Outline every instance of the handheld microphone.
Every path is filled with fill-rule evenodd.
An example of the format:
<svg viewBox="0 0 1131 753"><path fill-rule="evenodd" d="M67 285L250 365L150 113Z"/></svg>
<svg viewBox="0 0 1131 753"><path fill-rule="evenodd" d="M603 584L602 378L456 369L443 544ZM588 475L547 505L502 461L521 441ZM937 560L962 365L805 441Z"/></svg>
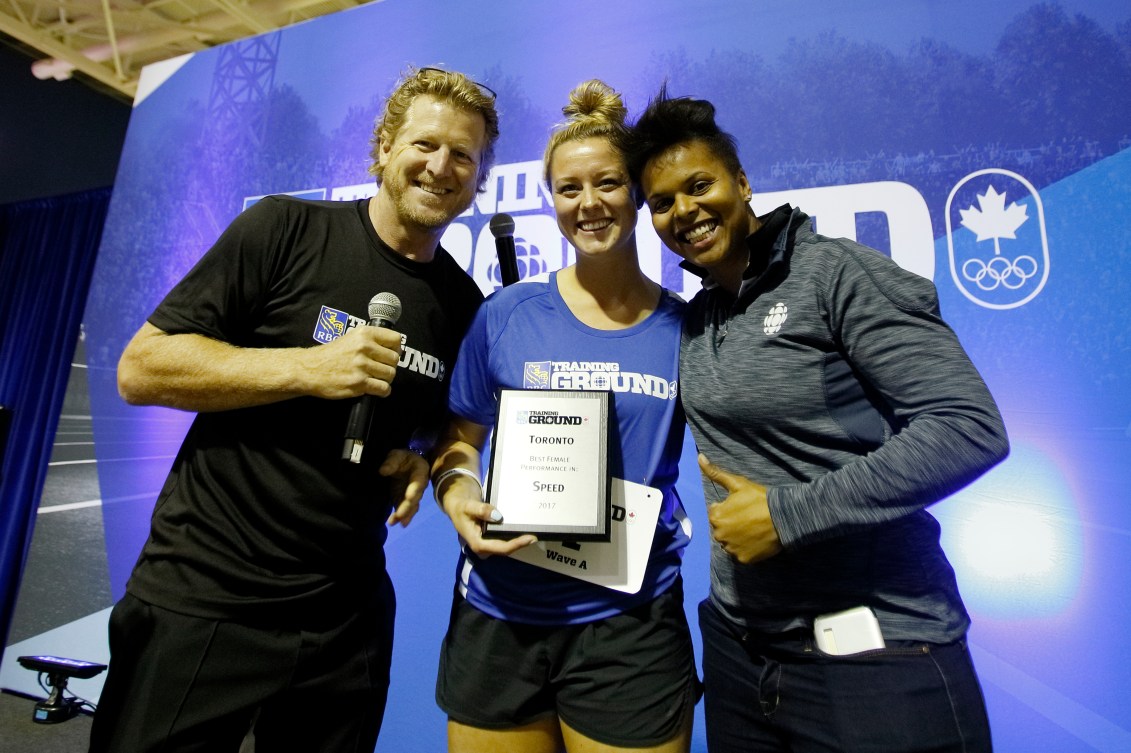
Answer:
<svg viewBox="0 0 1131 753"><path fill-rule="evenodd" d="M373 395L366 394L358 398L352 407L347 424L341 459L354 463L360 462L369 431L376 399ZM402 312L401 302L395 294L387 292L376 294L368 303L369 326L390 328L397 323Z"/></svg>
<svg viewBox="0 0 1131 753"><path fill-rule="evenodd" d="M500 213L493 216L489 224L490 230L494 237L500 270L500 275L503 287L519 281L514 236L515 224L514 220L509 214Z"/></svg>

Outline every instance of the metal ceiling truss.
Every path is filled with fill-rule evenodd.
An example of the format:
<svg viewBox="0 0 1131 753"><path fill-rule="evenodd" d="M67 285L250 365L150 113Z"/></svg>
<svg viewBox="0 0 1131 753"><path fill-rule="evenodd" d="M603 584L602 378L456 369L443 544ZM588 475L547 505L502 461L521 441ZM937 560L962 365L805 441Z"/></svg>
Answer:
<svg viewBox="0 0 1131 753"><path fill-rule="evenodd" d="M308 19L364 4L370 0L0 0L0 32L44 56L31 65L36 78L66 80L76 73L89 78L127 99L134 98L141 69L146 65L276 29Z"/></svg>

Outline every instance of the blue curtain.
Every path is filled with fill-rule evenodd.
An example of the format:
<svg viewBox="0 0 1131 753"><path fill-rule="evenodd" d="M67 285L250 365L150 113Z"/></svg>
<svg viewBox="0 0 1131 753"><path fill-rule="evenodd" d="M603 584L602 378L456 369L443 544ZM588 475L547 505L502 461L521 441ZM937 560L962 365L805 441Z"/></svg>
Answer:
<svg viewBox="0 0 1131 753"><path fill-rule="evenodd" d="M0 638L6 639L35 520L35 511L41 494L101 235L110 199L110 188L0 206L0 405L11 412L9 436L0 463Z"/></svg>

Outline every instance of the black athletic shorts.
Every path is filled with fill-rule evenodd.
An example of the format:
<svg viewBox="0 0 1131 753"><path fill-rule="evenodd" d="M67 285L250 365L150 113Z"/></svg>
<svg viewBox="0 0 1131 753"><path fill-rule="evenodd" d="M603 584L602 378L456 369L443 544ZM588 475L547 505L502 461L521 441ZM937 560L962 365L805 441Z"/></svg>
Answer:
<svg viewBox="0 0 1131 753"><path fill-rule="evenodd" d="M89 753L146 753L180 751L236 751L252 729L257 753L284 753L288 751L373 751L383 716L388 691L394 605L391 587L386 581L387 611L382 614L358 614L308 630L286 629L191 617L149 604L127 593L112 611L109 626L111 657L109 669L91 731Z"/></svg>
<svg viewBox="0 0 1131 753"><path fill-rule="evenodd" d="M494 619L470 605L456 592L449 627L442 646L436 693L437 704L457 723L485 729L504 729L521 726L553 714L580 734L608 745L627 747L654 747L675 737L700 695L690 633L683 609L682 581L678 581L671 589L651 602L615 616L592 623L562 626L539 626Z"/></svg>

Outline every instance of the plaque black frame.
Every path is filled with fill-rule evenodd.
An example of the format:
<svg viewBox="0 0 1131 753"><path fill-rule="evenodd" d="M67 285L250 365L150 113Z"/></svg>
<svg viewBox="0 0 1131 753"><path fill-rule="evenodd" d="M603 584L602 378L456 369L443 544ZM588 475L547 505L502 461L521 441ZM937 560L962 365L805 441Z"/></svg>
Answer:
<svg viewBox="0 0 1131 753"><path fill-rule="evenodd" d="M487 501L502 512L504 519L501 523L485 522L483 538L498 539L509 539L525 534L533 534L541 540L552 541L581 541L608 542L611 534L611 479L608 466L609 423L612 392L605 390L540 390L500 389L499 404L491 441L491 459L485 492ZM598 522L592 526L554 525L532 526L529 521L511 524L507 522L505 504L500 504L498 479L506 472L499 452L500 438L507 430L501 424L511 400L516 399L537 401L540 396L557 398L595 400L599 408L598 425L595 429L597 437L597 471L599 478L597 485L597 497L594 501Z"/></svg>

